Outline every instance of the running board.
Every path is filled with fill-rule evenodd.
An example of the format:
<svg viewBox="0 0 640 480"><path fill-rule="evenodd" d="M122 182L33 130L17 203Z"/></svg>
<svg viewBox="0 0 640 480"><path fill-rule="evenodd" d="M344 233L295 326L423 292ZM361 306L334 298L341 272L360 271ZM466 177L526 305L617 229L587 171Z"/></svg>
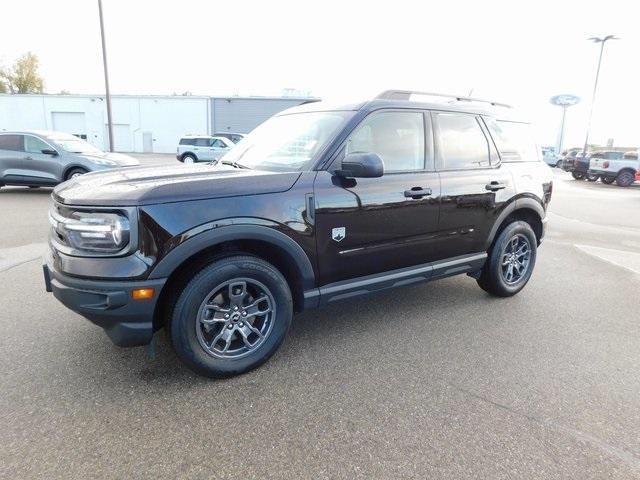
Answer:
<svg viewBox="0 0 640 480"><path fill-rule="evenodd" d="M319 297L319 306L354 297L406 285L439 279L463 273L476 272L482 268L487 258L487 252L473 254L456 257L449 259L391 271L360 277L354 279L327 284L312 292L305 292L305 297Z"/></svg>

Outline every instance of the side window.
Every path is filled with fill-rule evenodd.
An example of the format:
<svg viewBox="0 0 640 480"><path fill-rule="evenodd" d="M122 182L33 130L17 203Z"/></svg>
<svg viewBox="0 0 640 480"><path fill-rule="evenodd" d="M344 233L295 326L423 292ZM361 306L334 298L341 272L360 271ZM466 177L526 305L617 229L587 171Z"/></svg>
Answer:
<svg viewBox="0 0 640 480"><path fill-rule="evenodd" d="M212 146L218 148L225 148L226 146L226 144L222 141L218 139L214 139L213 141L212 139Z"/></svg>
<svg viewBox="0 0 640 480"><path fill-rule="evenodd" d="M530 125L525 123L506 121L487 120L487 125L495 141L503 161L508 162L540 161L539 151ZM575 152L569 155L575 158Z"/></svg>
<svg viewBox="0 0 640 480"><path fill-rule="evenodd" d="M24 151L24 135L15 135L7 134L5 135L0 135L0 150L18 151L20 152Z"/></svg>
<svg viewBox="0 0 640 480"><path fill-rule="evenodd" d="M194 145L197 146L210 146L210 139L208 138L197 138Z"/></svg>
<svg viewBox="0 0 640 480"><path fill-rule="evenodd" d="M424 115L420 112L382 112L373 114L365 118L351 135L346 143L345 153L364 152L377 153L382 159L385 166L385 172L390 172L423 170L425 166L425 140Z"/></svg>
<svg viewBox="0 0 640 480"><path fill-rule="evenodd" d="M181 145L193 145L194 143L194 139L188 138L182 138L179 143Z"/></svg>
<svg viewBox="0 0 640 480"><path fill-rule="evenodd" d="M489 141L484 133L477 117L469 114L449 113L436 113L437 125L438 149L441 168L447 170L482 168L490 166L491 149Z"/></svg>
<svg viewBox="0 0 640 480"><path fill-rule="evenodd" d="M29 135L25 135L25 151L29 153L41 153L45 149L51 149L51 147L39 138Z"/></svg>

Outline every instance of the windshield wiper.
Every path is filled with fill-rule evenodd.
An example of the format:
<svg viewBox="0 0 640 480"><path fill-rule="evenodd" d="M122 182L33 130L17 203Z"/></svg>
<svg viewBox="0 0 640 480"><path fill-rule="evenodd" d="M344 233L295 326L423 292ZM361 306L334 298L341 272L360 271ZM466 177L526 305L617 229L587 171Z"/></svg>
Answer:
<svg viewBox="0 0 640 480"><path fill-rule="evenodd" d="M240 164L239 163L235 161L225 160L221 160L218 162L225 165L229 165L235 168L242 169L250 169L250 167Z"/></svg>

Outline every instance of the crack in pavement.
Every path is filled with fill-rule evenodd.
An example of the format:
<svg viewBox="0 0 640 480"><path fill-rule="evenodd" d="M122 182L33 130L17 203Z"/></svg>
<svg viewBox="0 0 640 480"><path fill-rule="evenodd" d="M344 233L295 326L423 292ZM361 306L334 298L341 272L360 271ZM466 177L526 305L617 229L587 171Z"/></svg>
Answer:
<svg viewBox="0 0 640 480"><path fill-rule="evenodd" d="M636 471L640 472L640 458L625 450L615 446L589 433L549 420L544 420L490 399L467 389L454 384L448 383L449 386L469 396L500 409L505 410L512 414L526 419L548 428L563 432L580 441L589 443L597 447L608 454L622 461Z"/></svg>
<svg viewBox="0 0 640 480"><path fill-rule="evenodd" d="M0 248L0 272L3 272L23 264L42 258L47 248L47 243L34 243L17 247L5 248Z"/></svg>

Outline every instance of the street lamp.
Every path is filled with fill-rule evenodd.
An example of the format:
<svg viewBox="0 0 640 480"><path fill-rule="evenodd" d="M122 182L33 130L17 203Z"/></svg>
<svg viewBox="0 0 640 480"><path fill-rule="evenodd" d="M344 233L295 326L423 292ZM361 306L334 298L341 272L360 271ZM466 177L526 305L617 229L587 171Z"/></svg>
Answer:
<svg viewBox="0 0 640 480"><path fill-rule="evenodd" d="M587 127L585 142L583 150L583 155L586 156L588 146L589 134L591 123L593 111L599 76L601 64L605 43L609 40L618 40L618 38L613 35L608 35L602 38L594 37L587 39L597 43L601 44L598 63L594 85L591 104Z"/></svg>
<svg viewBox="0 0 640 480"><path fill-rule="evenodd" d="M107 58L105 36L104 28L102 4L101 0L98 0L99 15L101 35L103 61L105 81L106 102L107 112L107 124L109 143L109 151L114 152L113 132L113 128L111 106L111 100L110 95L107 62Z"/></svg>

